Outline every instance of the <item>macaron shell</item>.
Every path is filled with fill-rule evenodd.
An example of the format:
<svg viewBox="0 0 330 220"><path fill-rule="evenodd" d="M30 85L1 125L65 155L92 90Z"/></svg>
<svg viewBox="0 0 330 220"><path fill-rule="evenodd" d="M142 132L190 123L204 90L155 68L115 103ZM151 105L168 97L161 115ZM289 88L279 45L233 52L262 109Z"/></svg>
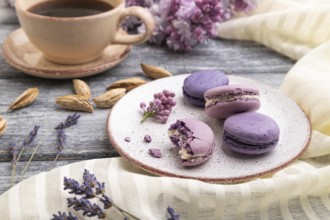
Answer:
<svg viewBox="0 0 330 220"><path fill-rule="evenodd" d="M241 141L253 144L266 143L273 141L274 139L278 139L280 132L280 130L276 122L270 117L266 115L260 113L254 112L246 112L244 113L237 114L228 118L224 121L223 130L232 136Z"/></svg>
<svg viewBox="0 0 330 220"><path fill-rule="evenodd" d="M203 99L194 97L187 94L186 93L183 88L183 95L184 99L188 101L189 104L190 102L190 104L202 107L206 106L205 105L205 100Z"/></svg>
<svg viewBox="0 0 330 220"><path fill-rule="evenodd" d="M259 89L251 85L240 84L236 84L234 85L229 85L217 87L212 88L208 90L204 93L204 97L207 98L211 96L215 96L227 94L231 94L235 95L236 94L240 94L243 92L254 93L259 94Z"/></svg>
<svg viewBox="0 0 330 220"><path fill-rule="evenodd" d="M219 103L210 107L205 109L206 114L211 117L214 118L220 119L224 119L235 114L250 111L255 111L259 109L260 107L260 101L258 100L246 100L236 99L238 100L228 103Z"/></svg>
<svg viewBox="0 0 330 220"><path fill-rule="evenodd" d="M207 155L204 157L199 158L198 160L192 161L181 161L181 165L187 167L191 167L199 165L205 162L210 159L211 155L210 153L209 155Z"/></svg>
<svg viewBox="0 0 330 220"><path fill-rule="evenodd" d="M201 121L193 119L183 119L179 121L183 121L186 125L193 133L194 139L190 144L190 148L194 154L201 155L207 155L213 152L215 146L214 142L215 142L214 134L211 128L205 123Z"/></svg>
<svg viewBox="0 0 330 220"><path fill-rule="evenodd" d="M267 153L273 150L277 145L278 141L275 141L271 143L265 144L249 145L243 142L241 142L233 141L233 139L229 139L224 137L223 140L223 147L231 150L238 153L250 155L257 155Z"/></svg>
<svg viewBox="0 0 330 220"><path fill-rule="evenodd" d="M226 85L228 85L229 81L228 77L222 72L215 70L201 70L203 71L198 71L193 73L187 77L184 81L183 86L183 94L185 99L191 104L204 107L205 103L204 98L204 93L208 90L212 88L221 86Z"/></svg>
<svg viewBox="0 0 330 220"><path fill-rule="evenodd" d="M171 125L170 129L179 129L175 127L177 126L171 127L178 123L182 126L184 126L187 131L191 132L191 137L192 139L189 144L189 149L193 152L193 156L197 156L189 159L180 161L182 166L189 167L195 166L203 163L207 161L211 156L215 148L215 141L214 134L211 128L205 123L201 121L194 119L179 119L175 124Z"/></svg>
<svg viewBox="0 0 330 220"><path fill-rule="evenodd" d="M225 120L223 128L223 147L227 148L236 152L246 154L261 154L269 152L274 149L277 145L279 138L280 130L276 122L270 117L260 113L252 112L247 112L245 113L238 114L230 117Z"/></svg>
<svg viewBox="0 0 330 220"><path fill-rule="evenodd" d="M259 91L257 88L249 85L227 85L225 86L217 87L206 91L204 95L205 100L211 99L218 96L230 96L234 97L229 101L218 102L214 104L208 106L205 106L205 111L208 116L219 119L224 119L232 115L239 113L258 110L260 108ZM254 96L253 98L244 97L245 94L250 94Z"/></svg>

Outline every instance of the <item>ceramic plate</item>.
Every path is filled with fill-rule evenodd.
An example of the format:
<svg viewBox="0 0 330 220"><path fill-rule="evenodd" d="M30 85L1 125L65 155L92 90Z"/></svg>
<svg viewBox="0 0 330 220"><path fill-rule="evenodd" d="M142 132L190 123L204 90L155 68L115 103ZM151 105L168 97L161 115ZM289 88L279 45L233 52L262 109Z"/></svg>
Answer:
<svg viewBox="0 0 330 220"><path fill-rule="evenodd" d="M41 52L34 47L29 41L23 30L20 27L19 29L10 34L4 41L3 46L3 54L6 61L9 64L13 67L27 74L39 77L46 78L63 79L83 77L94 75L100 73L113 67L123 61L128 55L131 49L131 46L123 45L111 45L106 48L102 57L94 61L78 65L66 65L56 64L44 59Z"/></svg>
<svg viewBox="0 0 330 220"><path fill-rule="evenodd" d="M223 121L210 118L204 113L203 108L199 108L191 105L185 102L182 95L182 90L183 80L189 75L180 75L156 80L133 90L123 97L113 108L108 118L107 125L107 130L110 141L115 149L124 157L137 166L141 168L157 175L196 179L209 182L224 183L240 182L272 173L288 165L301 155L309 143L311 130L309 122L306 116L296 103L278 91L269 87L248 79L234 76L229 76L230 84L252 84L259 88L261 101L261 108L257 111L271 117L277 122L280 128L280 137L278 145L272 152L263 155L255 156L246 156L233 153L222 148L222 131ZM187 168L181 166L177 148L172 145L168 137L167 132L169 126L177 120L177 119L190 118L198 119L205 122L213 129L216 139L216 148L211 158L205 163L195 167ZM175 91L177 104L174 108L166 124L161 124L152 120L148 120L142 124L140 122L142 115L138 105L143 101L147 103L153 99L153 93L162 91L164 89ZM160 159L152 157L148 152L148 148L160 148L163 156ZM143 139L147 133L152 137L152 143L145 143ZM125 137L129 137L132 141L126 142Z"/></svg>

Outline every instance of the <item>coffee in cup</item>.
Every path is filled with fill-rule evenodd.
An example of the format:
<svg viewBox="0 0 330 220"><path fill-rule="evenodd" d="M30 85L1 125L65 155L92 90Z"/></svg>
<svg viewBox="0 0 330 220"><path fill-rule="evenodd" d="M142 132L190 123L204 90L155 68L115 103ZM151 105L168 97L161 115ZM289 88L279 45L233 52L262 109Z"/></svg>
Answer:
<svg viewBox="0 0 330 220"><path fill-rule="evenodd" d="M107 46L114 44L137 44L146 41L152 32L154 27L154 23L153 18L149 11L141 7L135 6L125 8L125 0L16 0L16 10L21 26L32 44L41 51L45 58L53 62L63 64L78 64L92 61L100 57ZM144 33L131 35L123 34L120 30L120 25L127 16L136 16L144 23L146 30Z"/></svg>

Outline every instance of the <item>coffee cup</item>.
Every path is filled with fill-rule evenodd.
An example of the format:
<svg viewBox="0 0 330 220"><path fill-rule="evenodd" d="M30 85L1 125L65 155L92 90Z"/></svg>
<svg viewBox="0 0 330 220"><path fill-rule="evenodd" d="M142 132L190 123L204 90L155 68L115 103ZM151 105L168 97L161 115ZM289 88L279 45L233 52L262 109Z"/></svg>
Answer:
<svg viewBox="0 0 330 220"><path fill-rule="evenodd" d="M125 0L16 0L15 7L22 28L30 41L43 55L48 60L56 63L65 64L79 64L92 61L102 56L104 49L113 44L123 44L128 45L141 43L147 40L154 28L154 21L152 16L148 10L137 6L125 7ZM127 16L136 16L143 22L146 28L144 33L130 35L120 30L121 24Z"/></svg>

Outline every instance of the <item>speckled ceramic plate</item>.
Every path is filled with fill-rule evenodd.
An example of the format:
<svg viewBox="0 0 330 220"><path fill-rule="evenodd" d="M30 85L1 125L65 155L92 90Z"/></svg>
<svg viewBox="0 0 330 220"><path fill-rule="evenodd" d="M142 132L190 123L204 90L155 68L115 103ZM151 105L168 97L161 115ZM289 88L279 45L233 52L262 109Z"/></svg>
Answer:
<svg viewBox="0 0 330 220"><path fill-rule="evenodd" d="M280 137L278 145L272 152L263 155L255 156L246 156L237 154L227 151L222 148L222 131L223 121L213 119L207 116L202 109L191 105L185 102L182 95L182 90L183 80L189 75L180 75L157 80L144 85L133 90L123 97L113 108L108 118L107 125L107 130L110 141L115 149L124 157L137 166L141 168L157 175L196 179L209 182L224 183L240 182L266 175L281 169L291 163L301 155L309 143L311 130L309 122L306 116L296 103L278 91L269 87L248 79L233 76L229 76L230 84L251 84L256 86L260 89L261 107L258 111L272 117L278 124L280 128ZM213 129L216 139L216 147L211 159L201 165L190 168L181 167L177 149L172 145L167 135L167 131L171 123L183 118L193 118L201 120L205 122ZM143 101L147 102L151 101L155 92L163 91L161 90L166 89L173 91L177 94L176 98L177 104L174 108L167 123L162 125L149 119L141 125L140 121L142 117L139 107L139 103ZM149 155L148 148L160 148L163 156L160 160ZM142 140L146 134L150 134L153 139L151 143L146 143ZM130 142L124 141L125 137L130 137Z"/></svg>
<svg viewBox="0 0 330 220"><path fill-rule="evenodd" d="M44 78L65 79L83 77L94 75L100 73L113 67L123 61L128 55L131 49L131 46L123 45L111 45L106 48L102 57L94 61L87 63L76 65L66 65L56 64L44 59L40 51L35 48L29 41L23 30L20 27L19 29L10 34L4 41L3 46L3 54L6 61L9 64L13 67L27 74Z"/></svg>

